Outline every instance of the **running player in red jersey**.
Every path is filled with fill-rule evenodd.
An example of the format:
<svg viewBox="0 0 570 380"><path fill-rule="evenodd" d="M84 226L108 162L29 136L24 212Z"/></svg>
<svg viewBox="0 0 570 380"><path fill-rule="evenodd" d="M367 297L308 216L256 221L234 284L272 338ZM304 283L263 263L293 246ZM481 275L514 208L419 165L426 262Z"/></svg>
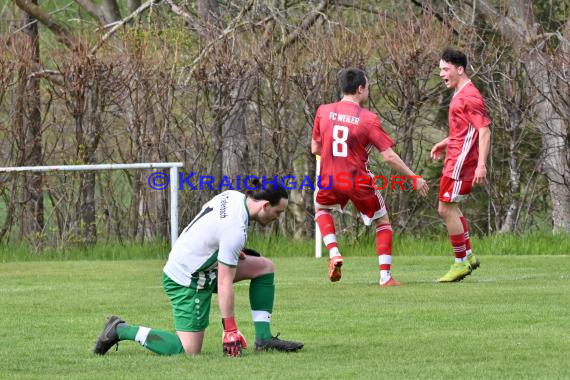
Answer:
<svg viewBox="0 0 570 380"><path fill-rule="evenodd" d="M439 160L446 149L446 153L443 171L440 182L439 205L438 210L446 225L455 256L455 261L449 272L438 280L438 282L453 282L460 281L481 265L479 261L472 253L469 237L468 223L457 204L471 192L472 185L483 184L486 179L486 161L490 148L490 121L484 101L480 93L470 80L466 74L467 58L462 52L447 48L443 53L439 64L441 77L447 87L455 90L449 109L449 136L435 145L431 151L431 155L434 160Z"/></svg>
<svg viewBox="0 0 570 380"><path fill-rule="evenodd" d="M342 209L350 199L362 216L364 223L368 226L374 222L376 227L376 247L379 263L381 286L396 286L400 284L391 277L392 245L392 230L383 198L377 188L383 184L376 185L372 180L373 176L367 167L369 153L374 145L380 151L383 158L392 169L405 176L417 178L416 187L424 197L428 193L428 184L420 177L415 175L392 149L394 143L382 127L379 117L361 106L368 99L369 85L365 72L359 69L351 68L341 71L339 79L343 97L339 102L321 105L318 109L315 117L311 148L313 154L321 156L321 175L315 198L315 218L330 256L329 267L329 279L334 282L341 279L341 268L344 262L338 247L333 217L330 212L331 209Z"/></svg>

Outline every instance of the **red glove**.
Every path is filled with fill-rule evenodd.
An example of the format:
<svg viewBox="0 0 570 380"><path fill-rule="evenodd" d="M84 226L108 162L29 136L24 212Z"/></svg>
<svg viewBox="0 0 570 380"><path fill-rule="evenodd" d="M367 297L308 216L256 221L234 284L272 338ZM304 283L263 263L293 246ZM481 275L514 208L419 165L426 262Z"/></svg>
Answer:
<svg viewBox="0 0 570 380"><path fill-rule="evenodd" d="M236 357L241 355L243 349L247 349L247 343L243 335L238 331L236 323L234 317L229 317L227 318L223 318L222 321L224 327L223 338L223 351L226 356L232 357Z"/></svg>

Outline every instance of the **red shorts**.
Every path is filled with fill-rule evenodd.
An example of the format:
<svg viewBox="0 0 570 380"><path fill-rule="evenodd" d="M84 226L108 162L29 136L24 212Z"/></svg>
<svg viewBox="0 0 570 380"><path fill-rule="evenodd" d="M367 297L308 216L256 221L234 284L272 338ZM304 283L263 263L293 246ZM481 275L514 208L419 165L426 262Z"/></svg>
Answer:
<svg viewBox="0 0 570 380"><path fill-rule="evenodd" d="M440 181L440 187L439 200L446 203L459 202L463 200L470 194L472 187L472 181L455 180L449 177L441 176Z"/></svg>
<svg viewBox="0 0 570 380"><path fill-rule="evenodd" d="M378 219L387 214L387 212L383 197L379 191L375 189L369 184L360 184L355 188L344 190L336 188L333 186L329 189L320 189L317 187L315 193L315 207L325 209L338 209L342 210L350 200L361 214L363 221L367 226L371 225L372 221Z"/></svg>

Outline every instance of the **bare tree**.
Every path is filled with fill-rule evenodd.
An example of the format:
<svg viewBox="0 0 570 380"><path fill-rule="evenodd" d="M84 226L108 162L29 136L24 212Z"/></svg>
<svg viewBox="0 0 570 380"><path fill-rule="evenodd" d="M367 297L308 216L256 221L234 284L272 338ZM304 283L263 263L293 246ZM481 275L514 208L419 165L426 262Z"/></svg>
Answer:
<svg viewBox="0 0 570 380"><path fill-rule="evenodd" d="M528 162L528 148L523 149L532 131L533 101L533 89L526 74L523 64L517 60L516 54L506 48L500 48L497 52L496 60L488 64L480 78L486 85L493 117L494 132L499 133L504 130L508 137L508 148L499 151L501 155L508 154L508 182L507 193L502 196L498 194L490 194L492 199L497 218L496 229L503 233L512 232L519 230L520 218L524 199L523 192L529 187L529 181L534 180L531 168L537 165L533 162ZM503 172L496 170L501 176L494 181L491 190L503 191L504 187ZM502 198L507 202L506 213L498 210L494 202ZM494 138L495 144L500 144L500 134Z"/></svg>
<svg viewBox="0 0 570 380"><path fill-rule="evenodd" d="M399 4L385 11L382 3L366 4L351 1L269 2L241 0L228 3L215 0L191 2L168 0L129 1L119 7L116 1L75 0L90 16L79 28L67 26L60 12L51 12L29 0L14 0L18 7L34 17L58 41L42 50L46 66L31 59L31 49L22 48L24 27L13 27L10 35L2 35L0 63L0 157L9 164L28 164L33 151L29 134L34 107L34 81L43 81L40 90L41 160L46 163L93 163L97 162L184 161L186 174L197 173L191 182L198 186L198 175L214 175L214 190L190 191L187 181L181 194L181 223L189 219L211 195L229 187L218 187L224 174L235 181L246 174L277 175L295 174L298 186L305 176L314 177L315 161L309 150L314 115L318 105L339 100L336 72L346 66L366 68L372 85L369 107L379 113L387 130L395 139L402 157L415 171L433 179L441 172L438 164L428 164L427 152L438 135L447 133L446 113L450 95L434 76L441 48L451 43L467 50L471 58L474 80L479 82L492 113L494 142L489 177L502 179L473 194L478 206L473 214L474 228L482 229L485 222L494 229L516 230L531 226L548 205L543 194L547 176L535 176L542 167L546 173L549 155L538 165L538 131L559 126L536 111L550 105L548 112L564 122L568 117L568 48L565 28L547 33L535 32L518 45L489 27L479 2L442 2L439 15L422 2L422 9ZM145 240L167 235L167 192L151 190L147 183L149 172L126 171L119 174L43 175L43 188L49 204L44 212L44 233L57 224L60 240L79 243L111 238ZM432 204L418 200L412 193L387 191L394 223L407 230L425 231L440 223ZM284 222L272 226L296 238L312 234L313 191L307 186L290 192L291 205ZM11 194L24 194L19 177L0 176L0 197L7 205L7 218L0 227L0 239L21 228L29 195L12 199ZM339 228L357 240L364 230L350 207L339 221ZM546 68L546 89L531 74L531 63L520 59L521 54L535 54L537 65ZM497 20L516 17L512 12L495 16ZM140 17L152 6L153 18ZM379 162L373 153L371 164Z"/></svg>
<svg viewBox="0 0 570 380"><path fill-rule="evenodd" d="M487 0L479 0L472 3L471 13L479 15L486 24L492 26L517 51L531 81L537 91L537 100L534 108L543 144L543 171L548 180L552 207L552 217L553 231L570 232L570 175L567 122L568 106L562 99L568 99L567 95L560 97L555 96L561 82L554 79L551 73L554 68L558 78L563 77L568 70L567 66L558 67L554 62L560 62L568 51L567 45L569 30L569 20L556 34L542 33L538 26L540 25L533 12L533 2L528 0L509 0L504 3L504 10ZM547 42L550 37L560 39L560 48L555 50L549 49ZM449 7L454 17L461 18L454 8Z"/></svg>
<svg viewBox="0 0 570 380"><path fill-rule="evenodd" d="M439 105L439 99L444 90L438 81L434 81L434 70L439 60L440 51L453 39L452 30L443 26L429 14L416 15L409 9L404 16L392 20L383 15L378 23L378 38L382 40L378 45L378 62L375 68L373 77L378 86L378 93L382 102L374 101L373 106L385 122L385 128L394 127L395 137L402 158L406 165L414 170L418 168L423 155L425 161L426 147L421 152L422 142L429 148L435 141L433 135L436 129L447 130L446 126L433 126L432 116ZM417 207L411 203L410 191L402 191L397 194L389 194L394 224L405 230L413 213Z"/></svg>
<svg viewBox="0 0 570 380"><path fill-rule="evenodd" d="M24 12L23 23L23 35L17 41L22 59L18 69L18 77L17 94L18 98L16 116L14 120L18 138L20 154L18 164L24 166L37 166L42 165L42 143L41 106L39 80L31 74L40 66L40 51L38 25L33 17ZM41 173L29 173L21 177L21 190L22 214L21 237L26 236L32 233L39 233L43 230L44 224L43 213L44 209L43 200L42 177ZM38 4L35 0L31 4Z"/></svg>

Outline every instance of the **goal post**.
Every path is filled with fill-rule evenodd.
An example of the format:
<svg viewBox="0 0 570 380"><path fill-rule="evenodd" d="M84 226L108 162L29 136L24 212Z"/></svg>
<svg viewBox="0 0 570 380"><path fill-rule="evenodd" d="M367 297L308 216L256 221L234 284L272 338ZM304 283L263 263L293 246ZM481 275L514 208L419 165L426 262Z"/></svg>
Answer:
<svg viewBox="0 0 570 380"><path fill-rule="evenodd" d="M168 163L142 163L120 164L106 164L84 165L65 165L43 166L6 167L0 167L0 172L39 172L62 171L97 171L108 170L131 169L169 169L170 204L171 244L173 246L178 236L178 168L184 167L182 162L170 162Z"/></svg>
<svg viewBox="0 0 570 380"><path fill-rule="evenodd" d="M322 256L322 236L318 225L315 217L315 257L317 258L321 258ZM317 187L315 187L315 191L317 190L319 185L320 165L320 157L318 154L316 157L316 174L315 183Z"/></svg>

